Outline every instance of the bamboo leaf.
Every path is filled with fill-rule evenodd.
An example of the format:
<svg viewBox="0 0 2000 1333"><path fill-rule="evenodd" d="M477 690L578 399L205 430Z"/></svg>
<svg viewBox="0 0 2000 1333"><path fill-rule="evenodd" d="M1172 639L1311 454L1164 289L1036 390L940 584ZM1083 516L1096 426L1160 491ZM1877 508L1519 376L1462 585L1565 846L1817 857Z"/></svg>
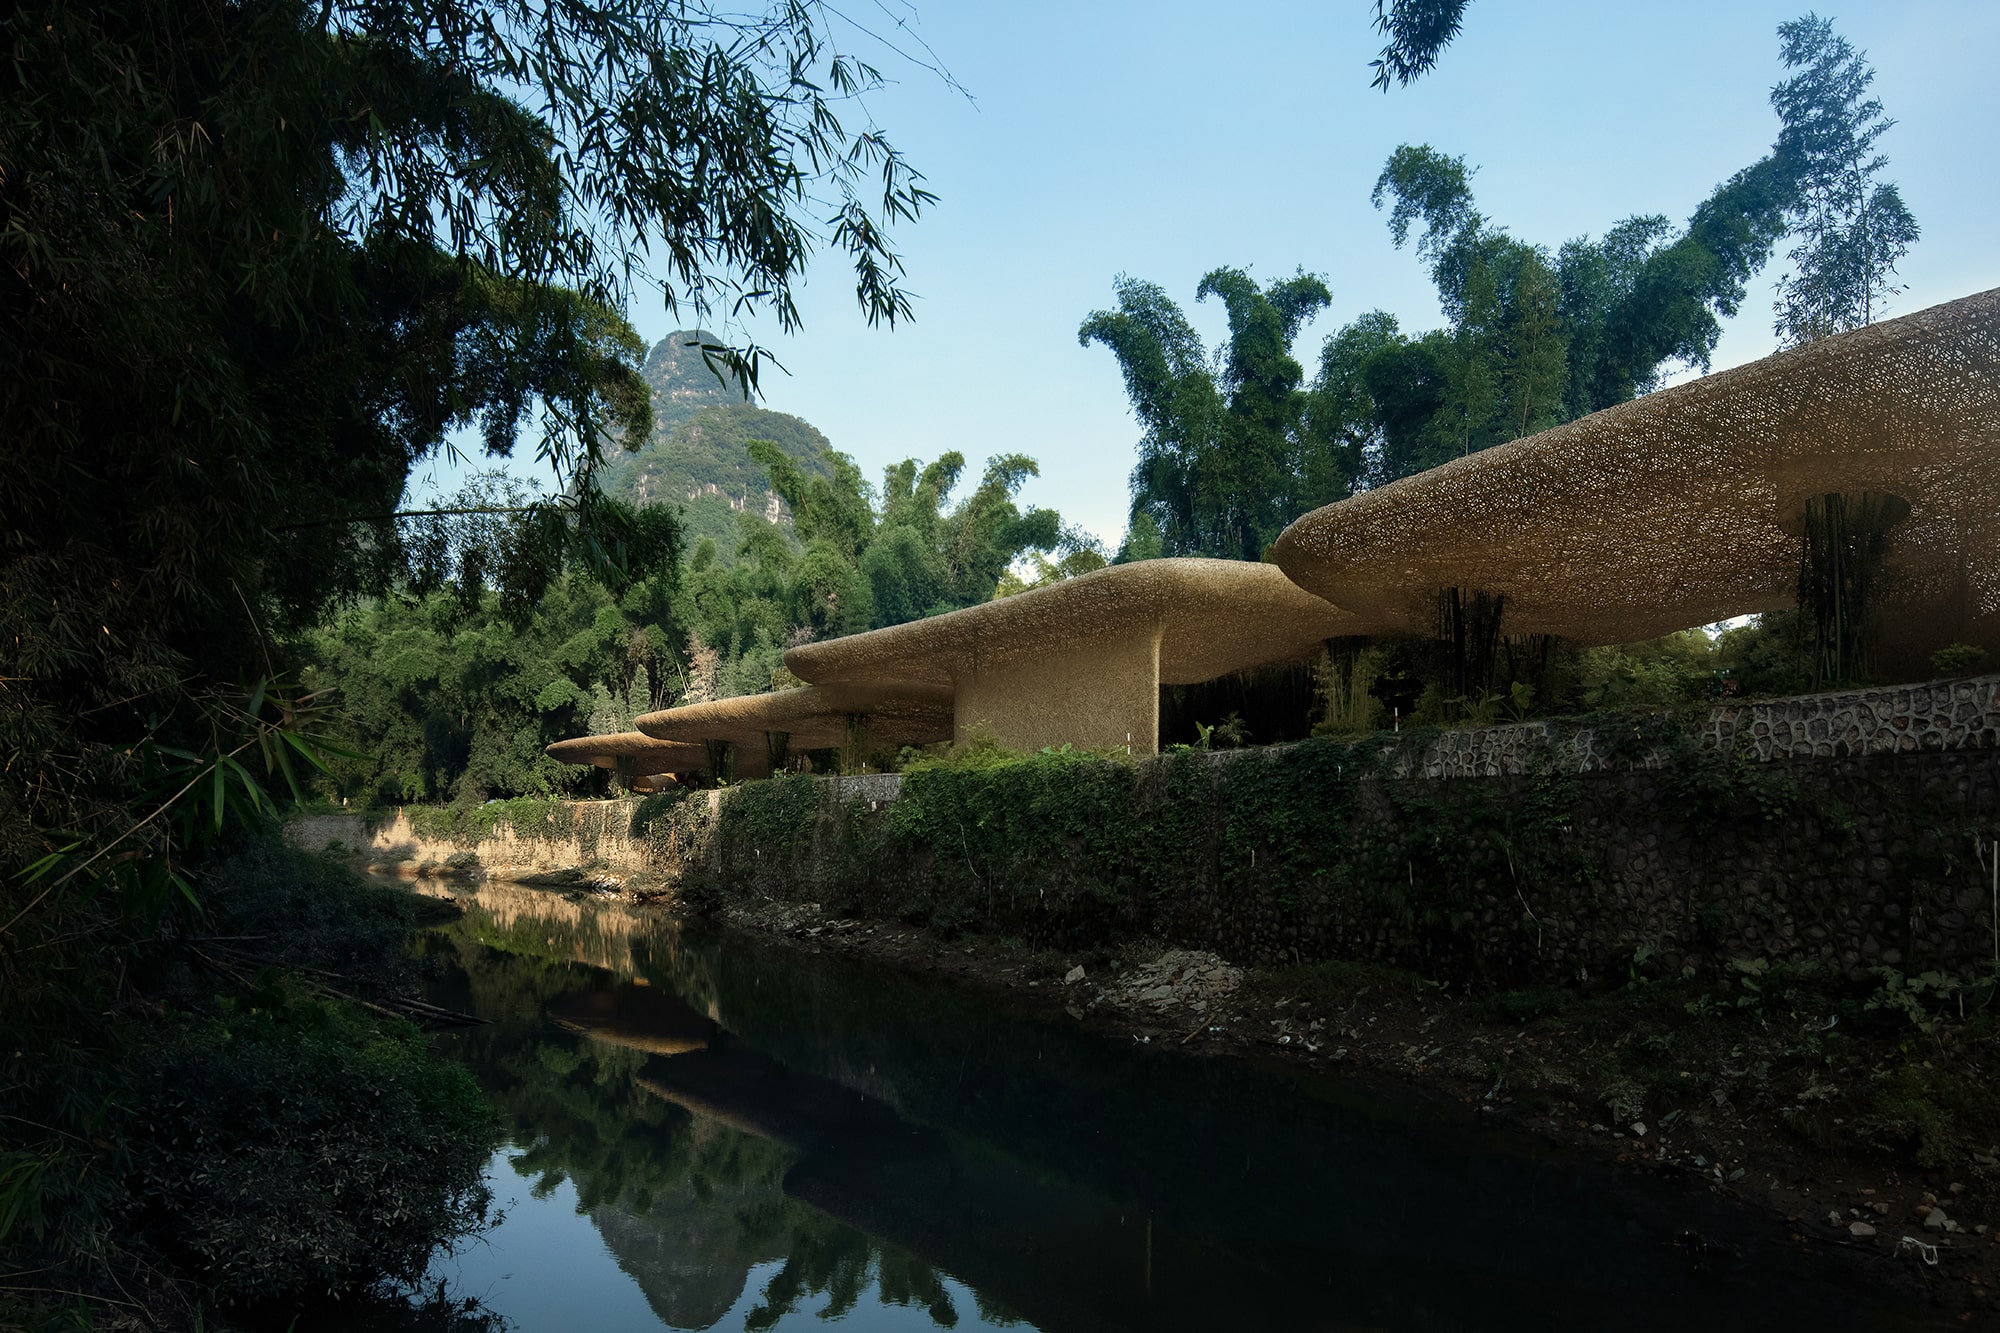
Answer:
<svg viewBox="0 0 2000 1333"><path fill-rule="evenodd" d="M80 849L84 844L77 840L30 863L18 873L24 884L32 884L60 864L64 858Z"/></svg>
<svg viewBox="0 0 2000 1333"><path fill-rule="evenodd" d="M267 807L268 797L250 770L232 757L224 756L217 762L226 766L236 777L254 811L260 811Z"/></svg>
<svg viewBox="0 0 2000 1333"><path fill-rule="evenodd" d="M294 803L301 803L304 799L303 792L292 765L289 748L281 742L274 749L277 766L284 778ZM286 735L282 732L278 732L280 738Z"/></svg>

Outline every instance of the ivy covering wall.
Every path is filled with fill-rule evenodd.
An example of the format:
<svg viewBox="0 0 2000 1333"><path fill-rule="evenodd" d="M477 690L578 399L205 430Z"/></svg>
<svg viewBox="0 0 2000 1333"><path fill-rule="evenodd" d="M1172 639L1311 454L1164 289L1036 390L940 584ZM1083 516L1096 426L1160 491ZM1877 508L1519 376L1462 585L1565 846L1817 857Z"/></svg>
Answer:
<svg viewBox="0 0 2000 1333"><path fill-rule="evenodd" d="M662 800L647 817L655 863L697 907L809 899L834 914L914 921L948 932L990 932L1040 945L1087 947L1145 934L1252 962L1374 958L1441 977L1505 984L1726 967L1733 958L1767 956L1861 975L1872 966L1975 968L1990 959L1991 912L1983 870L2000 822L1995 763L1987 750L1766 763L1699 747L1690 729L1668 717L1597 721L1598 737L1633 756L1632 768L1579 775L1555 763L1563 738L1549 739L1550 764L1520 776L1431 780L1389 776L1402 746L1317 740L1259 750L1173 753L1139 764L1062 751L917 768L892 803L844 799L835 782L792 776L746 785L714 799Z"/></svg>

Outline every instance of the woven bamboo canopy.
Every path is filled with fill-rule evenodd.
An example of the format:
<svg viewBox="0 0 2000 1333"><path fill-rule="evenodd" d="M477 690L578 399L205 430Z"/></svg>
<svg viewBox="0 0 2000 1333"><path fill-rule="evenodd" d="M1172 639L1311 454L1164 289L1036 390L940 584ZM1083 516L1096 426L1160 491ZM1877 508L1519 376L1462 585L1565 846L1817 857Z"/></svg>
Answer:
<svg viewBox="0 0 2000 1333"><path fill-rule="evenodd" d="M815 686L723 699L644 714L635 723L647 735L674 742L716 742L762 746L771 735L784 734L795 751L846 746L859 729L873 745L918 745L949 738L951 726L951 698L947 689L917 685L873 684Z"/></svg>
<svg viewBox="0 0 2000 1333"><path fill-rule="evenodd" d="M629 791L643 794L662 790L674 783L674 775L698 772L709 767L710 757L705 746L662 741L636 731L567 739L550 745L544 752L560 761L581 766L588 765L612 770Z"/></svg>
<svg viewBox="0 0 2000 1333"><path fill-rule="evenodd" d="M1275 545L1275 561L1301 586L1355 614L1371 633L1430 633L1440 590L1458 588L1504 597L1506 632L1556 635L1584 644L1631 642L1728 617L1792 606L1800 577L1801 520L1807 501L1828 494L1882 493L1908 502L1909 516L1892 528L1881 596L1887 640L2000 642L2000 288L1823 340L1643 397L1311 512L1290 526Z"/></svg>
<svg viewBox="0 0 2000 1333"><path fill-rule="evenodd" d="M663 740L636 731L566 739L547 746L545 753L564 763L595 766L633 775L652 775L700 771L708 765L708 755L704 746Z"/></svg>
<svg viewBox="0 0 2000 1333"><path fill-rule="evenodd" d="M973 727L989 726L1003 743L1024 749L1065 742L1090 746L1129 746L1141 754L1156 749L1158 686L1201 682L1245 668L1308 656L1330 637L1359 632L1360 621L1296 586L1272 565L1208 559L1161 559L1102 569L1028 592L910 623L788 650L784 662L795 675L827 686L866 682L903 682L953 690L956 736L963 741Z"/></svg>

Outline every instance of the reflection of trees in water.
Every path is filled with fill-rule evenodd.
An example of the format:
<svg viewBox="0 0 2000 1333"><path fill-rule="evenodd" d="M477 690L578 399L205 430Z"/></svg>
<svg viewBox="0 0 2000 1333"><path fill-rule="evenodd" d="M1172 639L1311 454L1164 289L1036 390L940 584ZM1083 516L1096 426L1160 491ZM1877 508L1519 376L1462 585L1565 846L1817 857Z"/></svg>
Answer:
<svg viewBox="0 0 2000 1333"><path fill-rule="evenodd" d="M1545 1161L1533 1147L1361 1089L1124 1047L992 1009L943 987L735 937L683 936L669 922L548 898L513 901L506 926L475 909L452 937L471 991L459 1004L507 1021L459 1039L505 1112L527 1167L573 1178L612 1250L669 1321L708 1327L758 1264L778 1260L748 1322L764 1328L822 1296L829 1319L852 1309L873 1282L884 1302L925 1309L939 1327L961 1320L930 1260L1049 1326L1070 1329L1260 1327L1489 1327L1599 1327L1676 1330L1708 1323L1869 1327L1872 1299L1768 1248L1738 1273L1690 1274L1664 1238L1691 1226L1727 1245L1758 1245L1736 1218ZM678 996L734 1034L666 1058L646 1056L689 1032L646 1029L642 1011ZM552 1029L544 1015L558 996L572 1022L601 1040ZM563 960L622 956L616 977ZM517 953L491 952L470 941L506 933ZM990 1323L1012 1322L983 1300L977 1313Z"/></svg>
<svg viewBox="0 0 2000 1333"><path fill-rule="evenodd" d="M496 1107L504 1139L521 1147L509 1160L540 1200L568 1181L622 1270L632 1276L660 1320L679 1328L712 1328L740 1297L755 1265L781 1260L745 1325L764 1329L808 1302L826 1299L820 1318L839 1319L874 1285L883 1303L923 1308L940 1327L956 1327L959 1316L939 1273L909 1253L877 1241L784 1194L783 1181L795 1154L777 1143L738 1131L642 1090L637 1082L646 1068L661 1069L663 1058L626 1041L619 1024L602 1025L603 1041L553 1024L546 1015L606 1006L579 1004L593 992L632 991L615 977L633 977L634 923L596 916L597 905L568 902L557 895L483 889L465 902L466 920L429 938L428 951L453 974L444 982L454 1003L495 1021L448 1039ZM633 1008L646 1013L672 1000L640 994ZM1012 1323L1005 1312L981 1302L981 1314L991 1323ZM611 970L570 961L578 957L626 961Z"/></svg>
<svg viewBox="0 0 2000 1333"><path fill-rule="evenodd" d="M828 1303L817 1312L822 1320L837 1320L848 1314L873 1280L883 1304L924 1308L938 1327L955 1328L959 1319L950 1294L935 1270L907 1252L872 1241L861 1232L842 1226L807 1208L796 1207L798 1223L788 1239L785 1262L766 1284L760 1304L749 1312L744 1326L753 1332L773 1328L784 1315L795 1312L804 1300L824 1294Z"/></svg>
<svg viewBox="0 0 2000 1333"><path fill-rule="evenodd" d="M497 948L532 957L547 957L582 963L628 978L634 973L633 942L644 938L653 919L623 904L581 894L573 897L548 890L488 881L469 886L452 886L452 896L468 913L462 929Z"/></svg>

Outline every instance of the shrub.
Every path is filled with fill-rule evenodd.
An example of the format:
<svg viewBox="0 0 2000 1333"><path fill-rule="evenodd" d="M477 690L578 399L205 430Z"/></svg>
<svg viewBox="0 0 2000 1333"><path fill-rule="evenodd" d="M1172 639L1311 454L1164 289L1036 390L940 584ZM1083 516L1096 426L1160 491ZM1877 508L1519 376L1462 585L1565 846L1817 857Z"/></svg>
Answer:
<svg viewBox="0 0 2000 1333"><path fill-rule="evenodd" d="M391 974L402 971L401 943L416 923L417 898L402 888L370 882L357 874L343 854L301 852L274 839L252 840L211 861L198 878L203 901L202 934L241 938L249 951L277 963L308 962L345 973Z"/></svg>
<svg viewBox="0 0 2000 1333"><path fill-rule="evenodd" d="M284 970L294 965L339 975L342 988L377 994L404 984L411 964L402 948L420 901L405 891L362 881L340 858L250 839L214 856L194 875L203 911L182 912L161 932L130 926L115 966L74 966L5 1009L9 1040L0 1061L0 1257L4 1271L36 1274L40 1287L143 1304L152 1322L178 1327L191 1307L254 1303L281 1328L289 1313L419 1274L432 1250L481 1224L487 1203L481 1176L493 1137L492 1121L467 1073L433 1057L417 1030L350 1004L315 999ZM46 1303L33 1315L0 1314L0 1326L67 1326Z"/></svg>
<svg viewBox="0 0 2000 1333"><path fill-rule="evenodd" d="M1932 668L1940 676L1957 676L1973 674L1985 664L1988 656L1987 650L1979 646L1962 643L1954 643L1938 650L1930 657Z"/></svg>
<svg viewBox="0 0 2000 1333"><path fill-rule="evenodd" d="M226 1305L294 1301L362 1292L384 1278L410 1282L420 1277L436 1244L469 1235L485 1223L489 1198L481 1173L491 1146L491 1116L468 1072L432 1058L418 1029L400 1022L380 1023L355 1006L319 1001L278 986L209 1018L188 1020L140 1061L138 1085L148 1090L134 1107L129 1217L141 1237Z"/></svg>

